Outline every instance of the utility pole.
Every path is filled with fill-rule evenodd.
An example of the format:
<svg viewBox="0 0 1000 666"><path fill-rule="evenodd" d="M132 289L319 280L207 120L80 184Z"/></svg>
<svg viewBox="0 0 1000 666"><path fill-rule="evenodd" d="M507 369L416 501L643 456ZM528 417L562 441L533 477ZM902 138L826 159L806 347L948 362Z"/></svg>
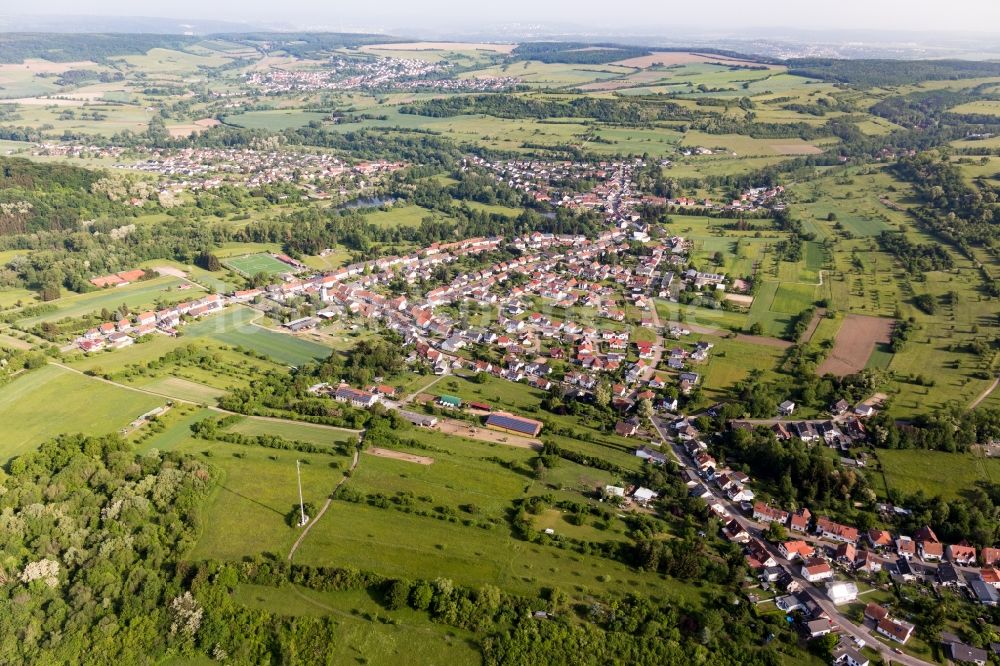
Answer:
<svg viewBox="0 0 1000 666"><path fill-rule="evenodd" d="M300 467L300 461L296 459L296 465L298 488L300 503L300 509L301 517L299 527L303 526L307 523L308 519L304 511L304 504L302 490Z"/></svg>

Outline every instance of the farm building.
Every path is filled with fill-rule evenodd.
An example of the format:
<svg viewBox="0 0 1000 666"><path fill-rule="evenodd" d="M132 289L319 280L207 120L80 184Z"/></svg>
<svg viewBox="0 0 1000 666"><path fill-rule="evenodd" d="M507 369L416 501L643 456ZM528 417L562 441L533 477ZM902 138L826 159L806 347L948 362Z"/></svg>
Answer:
<svg viewBox="0 0 1000 666"><path fill-rule="evenodd" d="M336 390L334 394L334 399L339 402L346 402L358 408L367 408L372 406L379 401L380 396L364 391L359 390L344 386Z"/></svg>
<svg viewBox="0 0 1000 666"><path fill-rule="evenodd" d="M646 507L653 501L658 498L658 493L643 487L641 487L633 493L633 500L640 505Z"/></svg>
<svg viewBox="0 0 1000 666"><path fill-rule="evenodd" d="M533 437L537 436L541 430L543 425L540 421L497 412L490 414L486 421L486 426L522 435Z"/></svg>
<svg viewBox="0 0 1000 666"><path fill-rule="evenodd" d="M438 397L437 402L441 407L453 408L457 409L461 407L462 403L461 399L459 397L450 395L443 395Z"/></svg>
<svg viewBox="0 0 1000 666"><path fill-rule="evenodd" d="M286 323L282 326L293 332L297 332L308 329L315 328L318 322L314 317L303 317Z"/></svg>
<svg viewBox="0 0 1000 666"><path fill-rule="evenodd" d="M415 425L422 427L433 427L437 425L438 421L437 417L431 415L421 414L405 410L399 410L398 412L400 416Z"/></svg>

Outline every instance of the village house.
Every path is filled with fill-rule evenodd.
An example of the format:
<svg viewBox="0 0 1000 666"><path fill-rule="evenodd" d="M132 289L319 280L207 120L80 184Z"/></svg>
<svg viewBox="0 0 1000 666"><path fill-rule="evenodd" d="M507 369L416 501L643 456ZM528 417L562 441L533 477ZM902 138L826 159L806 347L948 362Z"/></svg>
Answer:
<svg viewBox="0 0 1000 666"><path fill-rule="evenodd" d="M660 452L644 446L635 451L635 455L641 459L646 460L655 465L662 465L666 463L667 459L666 455Z"/></svg>
<svg viewBox="0 0 1000 666"><path fill-rule="evenodd" d="M834 560L843 564L853 565L857 555L857 549L853 543L841 543L834 552Z"/></svg>
<svg viewBox="0 0 1000 666"><path fill-rule="evenodd" d="M888 548L892 545L892 539L891 534L887 531L874 528L870 528L866 534L866 539L872 548L876 550L882 550Z"/></svg>
<svg viewBox="0 0 1000 666"><path fill-rule="evenodd" d="M833 577L833 571L828 562L820 558L810 558L803 561L800 572L802 577L808 581L813 583Z"/></svg>
<svg viewBox="0 0 1000 666"><path fill-rule="evenodd" d="M934 541L919 541L918 546L919 552L921 559L927 562L936 562L942 560L944 553L944 548L942 544Z"/></svg>
<svg viewBox="0 0 1000 666"><path fill-rule="evenodd" d="M878 557L869 551L859 551L856 556L853 564L856 571L865 573L869 575L873 575L879 573L883 567L882 560Z"/></svg>
<svg viewBox="0 0 1000 666"><path fill-rule="evenodd" d="M627 421L618 421L615 426L615 433L624 437L630 437L635 436L638 430L638 423L632 420Z"/></svg>
<svg viewBox="0 0 1000 666"><path fill-rule="evenodd" d="M945 651L952 662L963 664L975 664L978 666L985 666L989 658L987 651L983 649L971 646L955 640L944 642Z"/></svg>
<svg viewBox="0 0 1000 666"><path fill-rule="evenodd" d="M834 628L834 626L831 620L824 618L809 621L805 623L804 628L806 633L810 639L816 639L832 632Z"/></svg>
<svg viewBox="0 0 1000 666"><path fill-rule="evenodd" d="M803 533L808 533L811 517L811 513L808 508L803 507L791 514L788 520L788 526L791 531Z"/></svg>
<svg viewBox="0 0 1000 666"><path fill-rule="evenodd" d="M841 637L840 641L831 654L834 666L870 666L871 660L861 652L858 647L845 637Z"/></svg>
<svg viewBox="0 0 1000 666"><path fill-rule="evenodd" d="M777 564L776 560L770 554L761 542L756 539L751 538L746 549L747 553L746 557L748 565L754 570L760 570L768 567L772 567Z"/></svg>
<svg viewBox="0 0 1000 666"><path fill-rule="evenodd" d="M815 533L821 537L835 541L852 543L856 543L859 537L857 528L851 527L836 523L829 519L824 517L820 517L816 519Z"/></svg>
<svg viewBox="0 0 1000 666"><path fill-rule="evenodd" d="M905 644L910 638L914 629L914 625L904 621L892 619L885 617L877 622L876 631L880 634L888 638L901 644Z"/></svg>
<svg viewBox="0 0 1000 666"><path fill-rule="evenodd" d="M965 587L966 583L964 578L951 562L946 561L939 564L936 570L936 579L939 584L946 587Z"/></svg>
<svg viewBox="0 0 1000 666"><path fill-rule="evenodd" d="M635 502L641 506L647 507L658 498L658 493L655 492L647 488L640 487L633 493L632 497Z"/></svg>
<svg viewBox="0 0 1000 666"><path fill-rule="evenodd" d="M806 542L798 540L793 540L781 543L778 548L783 557L791 561L797 559L806 560L813 557L816 549Z"/></svg>
<svg viewBox="0 0 1000 666"><path fill-rule="evenodd" d="M722 528L722 533L727 540L737 543L746 543L750 540L751 536L740 524L737 520L733 519Z"/></svg>
<svg viewBox="0 0 1000 666"><path fill-rule="evenodd" d="M996 585L992 585L984 580L972 580L969 585L973 595L981 604L992 607L1000 605L1000 590L998 590Z"/></svg>
<svg viewBox="0 0 1000 666"><path fill-rule="evenodd" d="M953 563L960 566L970 566L975 564L977 560L976 549L972 546L960 544L954 545L947 545L946 554L948 560Z"/></svg>
<svg viewBox="0 0 1000 666"><path fill-rule="evenodd" d="M896 539L895 544L896 551L899 556L905 560L911 560L916 554L916 543L909 537L905 536L901 536Z"/></svg>

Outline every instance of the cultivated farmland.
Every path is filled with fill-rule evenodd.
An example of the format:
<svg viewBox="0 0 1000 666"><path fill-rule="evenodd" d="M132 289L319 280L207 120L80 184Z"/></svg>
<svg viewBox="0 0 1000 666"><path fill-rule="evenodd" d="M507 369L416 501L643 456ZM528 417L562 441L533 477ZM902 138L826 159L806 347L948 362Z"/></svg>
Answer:
<svg viewBox="0 0 1000 666"><path fill-rule="evenodd" d="M819 375L830 374L841 376L856 373L864 369L877 344L887 344L892 330L893 322L889 319L859 315L847 315L837 333L832 351L817 371Z"/></svg>

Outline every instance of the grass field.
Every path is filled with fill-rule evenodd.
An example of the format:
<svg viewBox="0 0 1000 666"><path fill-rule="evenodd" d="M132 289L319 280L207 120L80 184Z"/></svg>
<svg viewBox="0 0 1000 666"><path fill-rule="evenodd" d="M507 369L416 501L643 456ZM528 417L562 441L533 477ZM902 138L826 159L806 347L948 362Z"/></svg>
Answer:
<svg viewBox="0 0 1000 666"><path fill-rule="evenodd" d="M249 417L230 427L228 431L254 436L276 436L291 440L305 441L316 444L325 445L342 442L354 442L357 438L357 434L312 424L267 420L259 418Z"/></svg>
<svg viewBox="0 0 1000 666"><path fill-rule="evenodd" d="M446 666L480 664L480 656L466 632L430 622L426 614L406 609L389 612L365 591L323 592L291 585L281 587L241 584L235 590L234 601L245 606L291 617L312 616L335 616L335 627L329 641L332 653L330 664L355 666L360 662L373 665L411 663ZM374 618L391 618L391 622L380 621Z"/></svg>
<svg viewBox="0 0 1000 666"><path fill-rule="evenodd" d="M228 345L241 347L263 353L278 362L290 365L298 365L311 360L320 360L330 355L330 348L286 334L269 330L252 323L260 314L248 308L237 306L227 308L225 312L195 322L185 327L184 332L185 337L206 337Z"/></svg>
<svg viewBox="0 0 1000 666"><path fill-rule="evenodd" d="M705 363L693 366L693 370L703 375L702 384L705 390L713 396L722 397L723 392L755 371L762 372L765 380L773 376L772 371L778 364L783 354L783 349L750 343L738 340L717 338L710 336L703 336L704 340L711 341L715 345L709 358Z"/></svg>
<svg viewBox="0 0 1000 666"><path fill-rule="evenodd" d="M866 369L876 368L881 369L885 369L889 368L893 360L894 354L889 345L884 343L877 343L868 360L865 366Z"/></svg>
<svg viewBox="0 0 1000 666"><path fill-rule="evenodd" d="M175 277L161 277L116 288L108 288L82 294L73 294L52 302L56 307L57 311L18 320L18 324L28 326L47 321L54 321L67 317L78 317L106 309L113 310L123 303L135 312L153 306L156 302L173 303L195 299L203 295L202 291L196 288L179 291L178 287L188 283Z"/></svg>
<svg viewBox="0 0 1000 666"><path fill-rule="evenodd" d="M261 273L271 275L287 273L294 270L291 266L265 253L232 257L225 259L224 265L246 276L252 276Z"/></svg>
<svg viewBox="0 0 1000 666"><path fill-rule="evenodd" d="M512 498L523 496L527 487L533 485L526 477L530 468L528 461L535 454L528 450L509 447L497 447L495 455L505 461L506 467L487 457L480 443L430 432L413 434L423 443L435 447L434 451L416 450L412 452L435 457L432 465L420 465L388 458L366 456L351 479L351 488L367 493L380 492L390 496L404 491L426 499L426 507L474 505L478 511L471 517L478 518L485 517L502 520Z"/></svg>
<svg viewBox="0 0 1000 666"><path fill-rule="evenodd" d="M440 133L459 143L468 142L499 150L525 151L528 143L555 147L569 144L586 147L588 151L601 154L641 154L645 152L657 155L673 154L682 135L674 129L663 127L649 129L594 126L579 118L537 119L505 119L483 115L463 115L439 118L399 113L395 107L378 107L379 115L385 115L385 119L372 119L349 123L340 123L330 126L331 131L345 132L364 128L390 130L394 128L427 130ZM589 141L590 136L600 137L600 142Z"/></svg>
<svg viewBox="0 0 1000 666"><path fill-rule="evenodd" d="M656 299L655 304L662 323L666 326L676 323L681 326L685 324L691 324L723 330L743 330L747 325L747 315L739 312L734 312L680 304Z"/></svg>
<svg viewBox="0 0 1000 666"><path fill-rule="evenodd" d="M686 133L681 144L690 147L703 147L726 152L735 153L740 156L766 156L781 155L814 154L821 152L814 143L806 142L800 139L758 139L742 135L733 134L717 135L704 133L692 130Z"/></svg>
<svg viewBox="0 0 1000 666"><path fill-rule="evenodd" d="M225 476L208 501L204 514L205 529L190 554L195 558L221 558L238 560L245 556L268 552L284 557L299 533L285 518L299 504L296 477L296 460L300 460L304 501L319 507L341 478L349 460L345 458L202 441L184 437L175 448L208 457L208 461Z"/></svg>
<svg viewBox="0 0 1000 666"><path fill-rule="evenodd" d="M225 394L224 390L179 377L167 376L145 383L139 384L143 389L175 398L208 404L214 404L216 399Z"/></svg>
<svg viewBox="0 0 1000 666"><path fill-rule="evenodd" d="M497 584L516 593L537 594L541 587L558 587L575 596L597 593L641 592L653 596L667 595L698 599L701 593L694 587L646 573L634 572L615 561L580 555L513 539L504 528L485 530L397 511L336 502L321 522L317 523L296 555L296 562L315 565L348 564L359 568L398 576L421 577L448 575L457 583L470 585Z"/></svg>
<svg viewBox="0 0 1000 666"><path fill-rule="evenodd" d="M377 210L365 215L365 222L380 226L419 226L424 217L430 217L440 219L441 215L417 205L400 205L396 204L385 210Z"/></svg>
<svg viewBox="0 0 1000 666"><path fill-rule="evenodd" d="M128 68L142 71L150 74L178 76L197 72L199 67L217 67L228 63L232 59L219 55L201 56L186 52L160 48L155 48L142 55L131 55L113 59L125 64Z"/></svg>
<svg viewBox="0 0 1000 666"><path fill-rule="evenodd" d="M747 327L760 324L765 335L779 337L786 334L793 316L774 307L774 303L778 295L779 287L792 285L783 285L776 281L764 281L758 289L747 320ZM792 299L792 295L785 296L786 305Z"/></svg>
<svg viewBox="0 0 1000 666"><path fill-rule="evenodd" d="M464 203L474 210L493 214L502 215L506 217L516 217L522 213L524 209L500 205L492 204L485 204L474 201L467 201Z"/></svg>
<svg viewBox="0 0 1000 666"><path fill-rule="evenodd" d="M813 285L792 283L783 283L778 285L775 295L770 307L772 311L796 315L815 304L817 287Z"/></svg>
<svg viewBox="0 0 1000 666"><path fill-rule="evenodd" d="M329 120L329 114L305 111L298 109L279 109L275 110L252 111L244 113L226 116L224 120L225 124L232 125L248 129L262 129L274 131L304 127L313 121Z"/></svg>
<svg viewBox="0 0 1000 666"><path fill-rule="evenodd" d="M963 104L949 109L951 113L968 114L993 115L1000 116L1000 101L994 100L980 100Z"/></svg>
<svg viewBox="0 0 1000 666"><path fill-rule="evenodd" d="M36 292L21 288L12 288L0 288L0 308L6 308L19 307L18 302L22 305L31 305L41 301Z"/></svg>
<svg viewBox="0 0 1000 666"><path fill-rule="evenodd" d="M138 416L154 408L165 404L165 399L121 388L50 365L19 377L0 389L0 459L5 460L26 452L47 440L60 434L82 433L100 435L116 431L127 425Z"/></svg>
<svg viewBox="0 0 1000 666"><path fill-rule="evenodd" d="M1000 459L981 458L974 455L920 450L878 450L878 456L887 485L908 494L922 491L928 495L940 495L945 499L957 497L980 482L1000 483Z"/></svg>

